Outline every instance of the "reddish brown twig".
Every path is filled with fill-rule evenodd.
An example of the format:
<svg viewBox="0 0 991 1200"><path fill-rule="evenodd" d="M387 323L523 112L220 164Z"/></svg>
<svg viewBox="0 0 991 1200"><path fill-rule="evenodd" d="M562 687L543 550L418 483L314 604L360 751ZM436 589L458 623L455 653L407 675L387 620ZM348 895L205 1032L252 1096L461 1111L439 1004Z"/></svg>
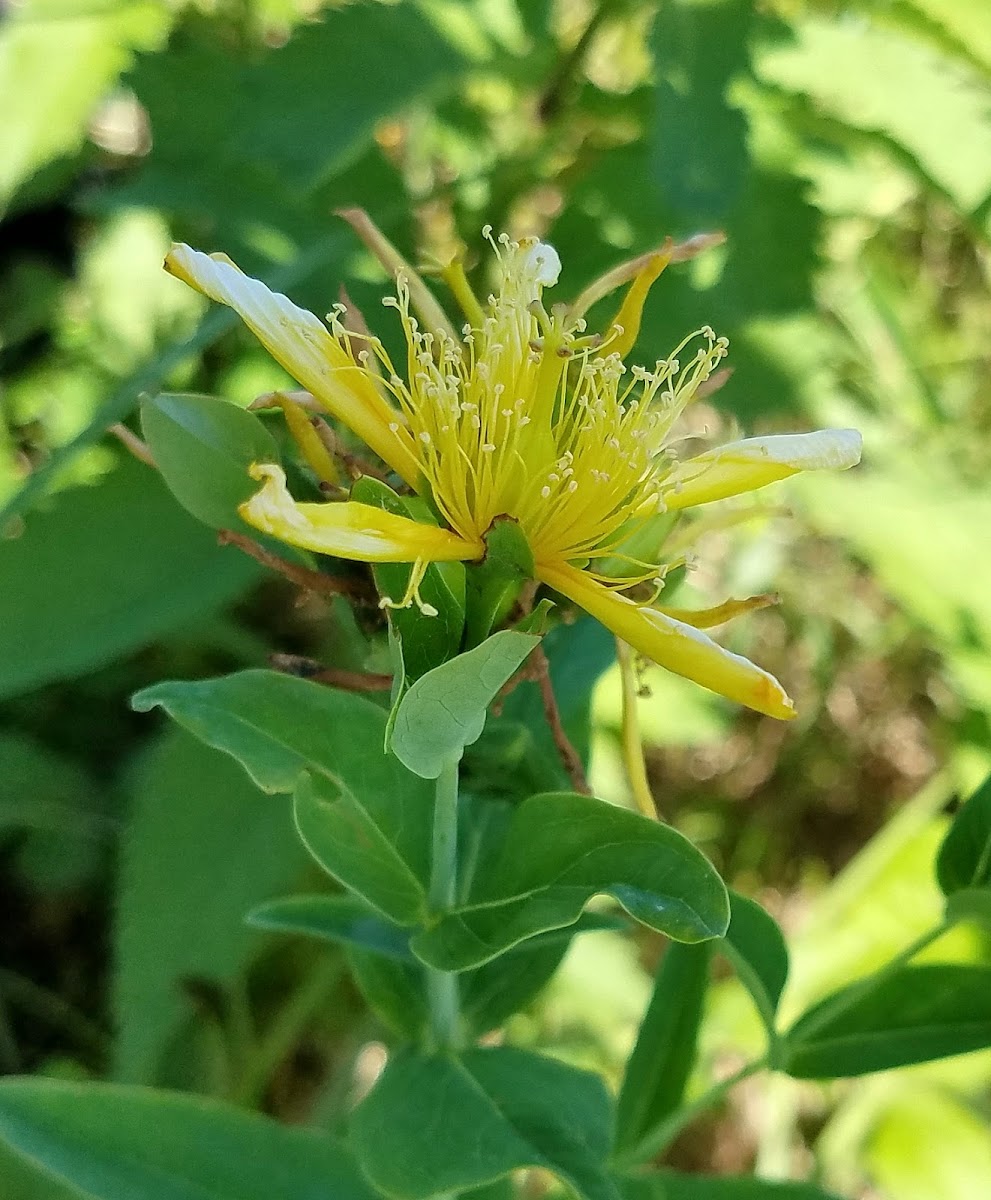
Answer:
<svg viewBox="0 0 991 1200"><path fill-rule="evenodd" d="M575 790L584 795L591 795L591 790L587 781L582 761L564 729L550 676L550 665L542 646L537 646L530 657L535 671L535 676L540 692L548 725L563 765Z"/></svg>
<svg viewBox="0 0 991 1200"><path fill-rule="evenodd" d="M375 603L367 585L360 580L328 575L290 562L274 554L246 535L229 529L218 530L218 544L223 545L233 545L266 567L280 574L304 590L323 596L344 596L366 603Z"/></svg>
<svg viewBox="0 0 991 1200"><path fill-rule="evenodd" d="M108 432L117 438L122 444L136 459L157 470L157 465L146 442L139 437L135 433L122 423L114 423L108 427Z"/></svg>
<svg viewBox="0 0 991 1200"><path fill-rule="evenodd" d="M324 666L315 660L301 656L274 652L270 657L271 666L278 671L345 690L357 692L374 692L390 690L394 678L387 674L366 673Z"/></svg>

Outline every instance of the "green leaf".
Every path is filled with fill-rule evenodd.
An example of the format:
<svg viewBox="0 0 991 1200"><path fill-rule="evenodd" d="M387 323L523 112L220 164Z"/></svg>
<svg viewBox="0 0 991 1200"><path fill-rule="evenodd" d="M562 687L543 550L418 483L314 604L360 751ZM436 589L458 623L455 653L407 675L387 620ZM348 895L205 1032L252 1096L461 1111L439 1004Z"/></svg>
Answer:
<svg viewBox="0 0 991 1200"><path fill-rule="evenodd" d="M622 1200L840 1200L836 1196L808 1183L800 1182L776 1182L750 1177L727 1177L709 1178L665 1170L621 1180Z"/></svg>
<svg viewBox="0 0 991 1200"><path fill-rule="evenodd" d="M154 471L128 458L98 485L75 489L60 495L51 509L28 516L22 535L0 540L0 692L8 696L89 671L211 613L241 594L260 574L258 566L235 549L217 547L213 534L180 510Z"/></svg>
<svg viewBox="0 0 991 1200"><path fill-rule="evenodd" d="M324 1134L281 1126L270 1120L211 1101L147 1089L29 1079L0 1080L0 1139L61 1183L77 1188L90 1200L240 1200L356 1200L374 1200L374 1194L342 1148Z"/></svg>
<svg viewBox="0 0 991 1200"><path fill-rule="evenodd" d="M257 416L225 400L210 396L163 393L141 404L141 427L164 481L181 505L197 519L214 528L245 528L237 510L239 506L259 487L247 472L253 462L279 462L279 453L274 439Z"/></svg>
<svg viewBox="0 0 991 1200"><path fill-rule="evenodd" d="M383 956L408 962L415 961L409 949L407 933L400 927L385 920L361 900L351 896L317 894L290 896L267 902L252 909L245 918L250 926L271 931L302 934L334 943L357 947Z"/></svg>
<svg viewBox="0 0 991 1200"><path fill-rule="evenodd" d="M618 1200L618 1192L606 1176L603 1163L609 1147L611 1112L606 1090L596 1076L520 1050L502 1047L470 1050L460 1058L409 1052L394 1057L371 1093L355 1111L352 1135L357 1156L370 1180L387 1195L405 1200L424 1200L441 1192L456 1191L489 1183L521 1167L540 1166L554 1173L585 1200Z"/></svg>
<svg viewBox="0 0 991 1200"><path fill-rule="evenodd" d="M763 1022L772 1040L775 1036L775 1019L778 1003L787 979L789 964L788 951L782 932L774 919L757 903L731 890L730 895L731 921L721 948L730 960L741 981L751 994Z"/></svg>
<svg viewBox="0 0 991 1200"><path fill-rule="evenodd" d="M616 1147L617 1151L634 1151L683 1101L685 1087L696 1057L696 1045L708 983L712 944L690 945L673 943L665 949L656 977L652 997L640 1027L636 1043L627 1065L617 1104Z"/></svg>
<svg viewBox="0 0 991 1200"><path fill-rule="evenodd" d="M357 796L338 780L304 774L296 789L294 807L296 826L302 841L316 861L324 870L401 924L414 924L425 913L425 890L422 881L398 852L385 827ZM417 816L421 822L430 817L429 803L423 801Z"/></svg>
<svg viewBox="0 0 991 1200"><path fill-rule="evenodd" d="M41 743L19 734L0 732L0 843L11 832L19 836L14 858L19 870L45 889L55 890L82 884L105 856L117 827L105 812L100 791L93 780L74 760L58 755Z"/></svg>
<svg viewBox="0 0 991 1200"><path fill-rule="evenodd" d="M424 970L419 964L412 966L407 963L352 946L346 953L355 982L371 1008L387 1027L406 1042L423 1043L429 1026L429 1017Z"/></svg>
<svg viewBox="0 0 991 1200"><path fill-rule="evenodd" d="M461 975L459 980L462 1015L478 1036L502 1025L507 1018L527 1005L548 983L568 950L574 936L586 932L623 928L622 923L594 914L585 913L574 925L527 940L505 954Z"/></svg>
<svg viewBox="0 0 991 1200"><path fill-rule="evenodd" d="M411 681L454 656L460 648L465 618L465 567L458 563L428 565L420 586L420 594L424 602L436 609L436 616L425 617L417 607L387 610L390 624L399 636L406 679ZM351 498L398 515L435 524L425 505L417 509L416 502L403 500L385 484L369 476L363 476L351 488ZM379 594L398 601L406 594L412 568L406 564L375 564L372 569Z"/></svg>
<svg viewBox="0 0 991 1200"><path fill-rule="evenodd" d="M433 926L413 936L413 951L428 964L444 970L462 970L488 961L527 938L574 923L593 894L608 892L637 920L679 941L694 942L722 936L729 922L729 904L722 880L701 853L673 829L590 797L566 793L532 796L514 811L500 856L480 875L470 905L441 916Z"/></svg>
<svg viewBox="0 0 991 1200"><path fill-rule="evenodd" d="M261 788L269 792L296 792L296 818L304 839L321 864L347 886L401 925L415 922L420 917L429 871L433 792L383 750L386 713L364 698L275 672L254 670L202 682L158 684L134 696L133 706L143 712L158 704L199 738L236 758Z"/></svg>
<svg viewBox="0 0 991 1200"><path fill-rule="evenodd" d="M167 728L141 761L129 780L131 811L124 838L119 889L115 905L113 1000L116 1020L115 1076L123 1082L161 1083L164 1047L192 1006L183 991L183 981L230 985L239 977L263 940L242 924L245 910L287 889L308 864L294 833L288 805L263 796L231 759L203 745L178 728Z"/></svg>
<svg viewBox="0 0 991 1200"><path fill-rule="evenodd" d="M955 815L937 856L936 873L940 888L947 897L964 888L981 888L991 885L991 776L983 784L967 801Z"/></svg>
<svg viewBox="0 0 991 1200"><path fill-rule="evenodd" d="M486 553L482 562L467 567L467 642L472 648L482 642L509 613L524 583L534 577L533 553L517 521L507 516L495 520L485 536Z"/></svg>
<svg viewBox="0 0 991 1200"><path fill-rule="evenodd" d="M859 1075L991 1047L991 967L954 964L928 964L905 967L885 975L876 982L861 981L832 995L805 1013L785 1035L783 1070L797 1078L837 1078Z"/></svg>
<svg viewBox="0 0 991 1200"><path fill-rule="evenodd" d="M434 669L413 683L399 702L391 734L390 747L407 768L424 779L435 779L452 760L460 760L465 747L477 741L484 727L487 707L541 639L534 636L511 631L501 631L474 649Z"/></svg>
<svg viewBox="0 0 991 1200"><path fill-rule="evenodd" d="M945 193L964 214L974 211L991 191L991 126L987 118L986 82L961 58L950 57L908 33L866 18L854 23L816 16L794 24L794 37L769 47L758 58L758 73L765 81L809 97L818 110L853 128L881 136L907 155L925 178ZM946 137L947 128L955 131L952 140Z"/></svg>
<svg viewBox="0 0 991 1200"><path fill-rule="evenodd" d="M57 37L53 37L52 18L44 20L36 2L8 12L0 29L0 93L6 97L5 118L0 129L0 212L4 209L19 185L46 163L79 150L95 106L112 87L137 47L151 48L160 40L170 24L170 11L155 3L110 3L76 8L66 6L57 13Z"/></svg>
<svg viewBox="0 0 991 1200"><path fill-rule="evenodd" d="M734 77L748 70L747 41L755 11L749 0L724 0L700 5L686 0L665 4L653 26L652 43L660 76L654 93L656 106L652 140L652 175L658 188L676 212L701 222L721 221L733 208L744 186L749 166L746 119L738 108L727 103L726 92Z"/></svg>
<svg viewBox="0 0 991 1200"><path fill-rule="evenodd" d="M233 55L223 37L188 39L165 55L141 59L129 82L148 113L154 134L152 147L134 184L126 186L127 196L161 206L163 194L176 209L210 213L231 225L231 217L270 218L282 229L295 208L346 166L371 142L376 124L428 93L440 91L462 67L451 47L413 6L386 11L369 4L324 12L320 21L300 24L287 44L264 52ZM189 120L189 106L176 105L176 96L196 97L195 122ZM281 195L284 212L276 206Z"/></svg>
<svg viewBox="0 0 991 1200"><path fill-rule="evenodd" d="M963 920L970 920L991 928L991 888L964 888L951 894L947 899L946 908L946 919L953 923Z"/></svg>

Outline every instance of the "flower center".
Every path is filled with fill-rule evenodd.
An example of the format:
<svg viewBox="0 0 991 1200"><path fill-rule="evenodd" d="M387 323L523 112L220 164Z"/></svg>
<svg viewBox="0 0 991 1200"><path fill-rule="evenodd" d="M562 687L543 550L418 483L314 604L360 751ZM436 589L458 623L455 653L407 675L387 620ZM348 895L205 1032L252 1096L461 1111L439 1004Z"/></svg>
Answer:
<svg viewBox="0 0 991 1200"><path fill-rule="evenodd" d="M385 300L399 311L407 346L406 373L401 377L376 339L370 342L385 371L384 383L395 399L414 442L417 459L438 510L453 529L473 541L483 536L497 517L506 515L519 522L537 562L561 562L605 556L642 521L663 509L659 486L671 463L664 445L672 424L727 350L708 327L692 334L652 370L627 366L608 346L624 332L615 325L604 338L585 336L584 321L571 317L565 305L545 310L541 292L556 281L560 263L554 249L530 239L517 244L504 237L497 248L500 285L485 307L480 327L465 326L461 342L422 329L410 311L409 291L401 280L397 297ZM698 338L704 343L683 366L678 356ZM348 345L348 334L338 326L334 331Z"/></svg>

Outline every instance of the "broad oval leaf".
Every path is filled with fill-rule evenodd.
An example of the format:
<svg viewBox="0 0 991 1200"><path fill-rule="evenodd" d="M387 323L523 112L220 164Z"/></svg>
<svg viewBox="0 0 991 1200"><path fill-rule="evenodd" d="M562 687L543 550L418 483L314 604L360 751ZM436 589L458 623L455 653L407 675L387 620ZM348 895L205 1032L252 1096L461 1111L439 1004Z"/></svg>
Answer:
<svg viewBox="0 0 991 1200"><path fill-rule="evenodd" d="M688 945L672 943L664 952L656 977L651 1000L640 1026L635 1046L628 1062L617 1104L616 1149L633 1153L670 1114L682 1104L685 1086L696 1057L696 1045L709 978L712 944Z"/></svg>
<svg viewBox="0 0 991 1200"><path fill-rule="evenodd" d="M197 519L215 528L244 528L236 508L258 489L247 470L253 462L279 462L279 452L274 439L256 415L224 399L204 395L163 393L141 405L141 427L163 479L179 503Z"/></svg>
<svg viewBox="0 0 991 1200"><path fill-rule="evenodd" d="M465 748L478 740L484 727L487 707L539 642L538 637L513 631L501 631L476 648L430 671L411 686L399 702L391 732L390 747L408 769L425 779L436 779L451 761L459 761Z"/></svg>
<svg viewBox="0 0 991 1200"><path fill-rule="evenodd" d="M305 773L310 776L303 808L320 810L309 827L321 844L339 841L339 852L318 853L318 858L337 878L400 925L418 921L429 873L433 799L430 787L408 773L383 749L386 721L384 711L366 699L273 671L249 670L211 681L160 683L137 694L132 703L141 712L159 705L200 739L236 758L261 788L269 792L294 792ZM369 853L345 854L343 847L369 847Z"/></svg>
<svg viewBox="0 0 991 1200"><path fill-rule="evenodd" d="M352 1139L357 1156L370 1180L387 1195L405 1200L425 1200L440 1193L457 1192L492 1182L522 1167L543 1166L567 1183L582 1200L619 1200L619 1192L606 1175L605 1160L610 1146L611 1106L602 1082L594 1075L521 1050L501 1047L469 1050L460 1058L409 1051L392 1058L374 1089L354 1113Z"/></svg>
<svg viewBox="0 0 991 1200"><path fill-rule="evenodd" d="M860 981L831 995L803 1015L784 1037L782 1069L795 1078L830 1078L851 1077L991 1047L991 967L954 964L927 964L901 968L876 980Z"/></svg>
<svg viewBox="0 0 991 1200"><path fill-rule="evenodd" d="M304 844L318 864L333 877L344 882L366 900L401 923L415 923L424 913L424 890L422 882L403 859L380 824L370 820L366 809L351 791L339 780L305 774L296 788L294 810L297 830Z"/></svg>
<svg viewBox="0 0 991 1200"><path fill-rule="evenodd" d="M59 1082L42 1079L8 1079L0 1082L0 1138L22 1157L94 1200L209 1200L327 1200L374 1200L375 1195L343 1148L326 1136L298 1128L290 1128L220 1103L174 1093L134 1087Z"/></svg>
<svg viewBox="0 0 991 1200"><path fill-rule="evenodd" d="M258 905L247 914L246 921L254 927L270 931L302 934L334 943L353 946L387 957L409 962L415 961L409 949L407 932L400 927L386 920L355 896L314 894L289 896Z"/></svg>
<svg viewBox="0 0 991 1200"><path fill-rule="evenodd" d="M966 802L955 815L938 853L936 871L940 888L947 897L960 889L991 886L991 775L982 785Z"/></svg>
<svg viewBox="0 0 991 1200"><path fill-rule="evenodd" d="M723 935L730 921L726 887L710 863L688 840L669 827L589 797L568 793L531 796L514 811L500 855L477 881L472 904L441 916L434 925L413 936L412 947L419 958L438 969L459 971L486 962L529 937L574 923L593 894L611 893L634 918L678 941L697 942Z"/></svg>

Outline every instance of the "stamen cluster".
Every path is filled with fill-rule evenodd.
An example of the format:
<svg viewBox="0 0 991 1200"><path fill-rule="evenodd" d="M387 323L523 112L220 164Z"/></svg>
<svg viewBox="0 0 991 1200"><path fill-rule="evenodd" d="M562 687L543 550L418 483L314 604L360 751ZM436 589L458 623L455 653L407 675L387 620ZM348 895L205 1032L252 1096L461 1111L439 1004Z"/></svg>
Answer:
<svg viewBox="0 0 991 1200"><path fill-rule="evenodd" d="M626 365L613 346L625 333L616 323L603 335L586 336L584 322L561 304L547 311L542 301L543 288L555 283L559 266L554 250L532 239L517 243L503 237L495 247L499 275L497 291L487 299L480 326L465 325L461 342L440 331L423 329L411 311L409 286L400 278L397 294L384 302L398 310L407 346L405 373L397 372L379 339L345 329L340 311L330 314L331 328L358 367L395 399L399 410L394 428L406 427L436 507L450 527L468 540L479 540L498 516L508 516L518 521L538 562L563 562L607 556L637 523L664 509L660 486L672 463L665 447L671 426L726 353L728 343L706 326L692 333L652 369ZM702 344L684 361L685 352L700 339ZM656 566L645 565L644 578L656 574Z"/></svg>

